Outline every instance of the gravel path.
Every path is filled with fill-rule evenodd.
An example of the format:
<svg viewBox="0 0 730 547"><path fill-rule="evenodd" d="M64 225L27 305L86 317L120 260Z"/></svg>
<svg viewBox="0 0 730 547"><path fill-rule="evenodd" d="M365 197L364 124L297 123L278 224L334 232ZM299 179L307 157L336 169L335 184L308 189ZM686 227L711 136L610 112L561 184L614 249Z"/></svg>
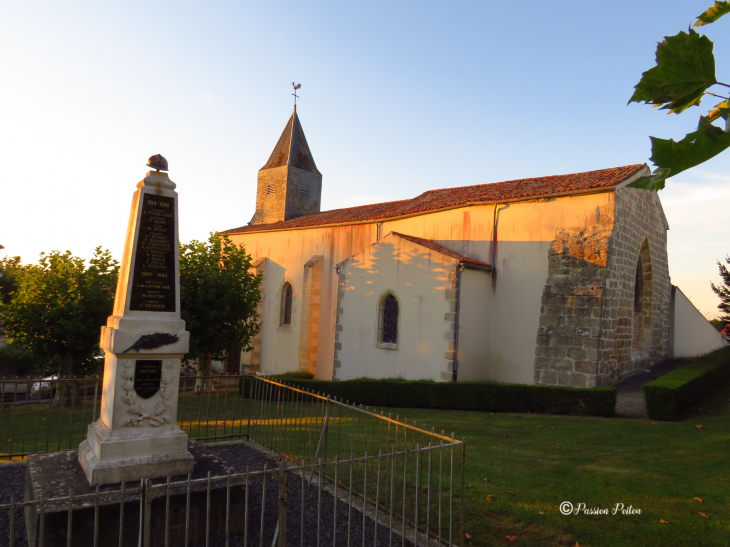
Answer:
<svg viewBox="0 0 730 547"><path fill-rule="evenodd" d="M320 525L319 530L320 546L333 546L334 526L334 497L325 491L321 492L321 511L318 515L318 498L320 494L318 485L305 482L304 493L304 542L301 541L302 478L296 473L288 473L288 484L289 488L287 516L287 545L293 547L302 545L309 546L316 546L318 533L318 516ZM221 461L235 472L245 472L247 465L250 470L263 469L264 464L268 464L268 468L276 467L280 464L275 457L267 456L247 443L227 443L207 448ZM363 513L353 507L348 518L348 506L340 499L337 504L337 519L336 545L347 545L348 523L350 534L350 546L355 547L363 546ZM278 493L278 482L271 477L267 484L264 523L264 545L271 546L277 521ZM375 542L375 521L368 517L365 522L365 545L382 547L403 545L400 536L394 533L391 545L389 530L381 524L378 525L377 542ZM261 526L260 503L252 504L249 519L249 545L258 545ZM250 500L261 500L263 480L259 478L251 483ZM242 536L232 541L230 545L244 545ZM211 546L217 547L225 545L224 540L211 541ZM409 541L404 545L412 545Z"/></svg>
<svg viewBox="0 0 730 547"><path fill-rule="evenodd" d="M0 464L0 504L9 504L13 495L16 501L23 501L24 495L26 472L26 466L25 462L11 463ZM25 527L24 514L23 510L17 510L15 517L15 545L19 547L27 547L26 531ZM10 526L9 511L0 511L0 546L6 546L10 544Z"/></svg>
<svg viewBox="0 0 730 547"><path fill-rule="evenodd" d="M362 512L353 507L348 517L348 505L340 499L337 504L337 516L334 515L334 497L314 484L304 483L304 539L301 538L302 479L298 474L288 473L287 545L292 547L317 545L319 518L319 545L326 546L347 544L348 527L351 547L363 546L363 519ZM259 546L260 531L263 527L264 545L268 547L272 545L277 522L278 504L278 482L272 477L267 478L265 508L262 528L261 505L264 478L258 477L251 480L249 495L249 546ZM245 472L247 466L251 471L262 470L266 463L269 469L279 466L278 458L267 454L248 443L238 442L213 445L199 445L218 459L233 472ZM18 502L23 500L25 488L26 470L25 462L0 464L0 504L9 503L13 494ZM389 530L379 523L375 542L375 521L368 517L365 522L365 545L377 547L412 545L409 541L402 543L399 535L394 532L392 545ZM22 510L17 510L15 517L15 546L27 547L24 514ZM8 511L0 511L0 547L9 545L10 529ZM243 545L243 535L231 537L230 546ZM210 540L210 547L224 547L225 538ZM336 530L336 542L332 542L335 518L337 523ZM320 494L322 499L319 515L317 502ZM232 519L240 519L244 516L233 514ZM190 547L203 547L204 542Z"/></svg>

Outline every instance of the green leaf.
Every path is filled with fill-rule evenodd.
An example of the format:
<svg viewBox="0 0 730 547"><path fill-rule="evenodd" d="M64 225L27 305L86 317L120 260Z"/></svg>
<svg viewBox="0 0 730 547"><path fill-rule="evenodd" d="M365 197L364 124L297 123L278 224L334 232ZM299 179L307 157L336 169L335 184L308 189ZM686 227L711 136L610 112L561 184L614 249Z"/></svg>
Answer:
<svg viewBox="0 0 730 547"><path fill-rule="evenodd" d="M678 114L690 107L699 104L705 90L717 83L715 76L715 63L713 53L713 42L706 37L690 29L688 33L683 32L671 37L667 37L657 46L656 57L657 66L643 73L641 80L635 87L635 91L629 102L643 102L656 105Z"/></svg>
<svg viewBox="0 0 730 547"><path fill-rule="evenodd" d="M693 27L698 27L715 22L716 21L725 14L730 13L730 2L717 0L713 6L709 8L699 16L697 17L698 21L694 23Z"/></svg>
<svg viewBox="0 0 730 547"><path fill-rule="evenodd" d="M677 142L671 139L662 139L651 136L652 146L652 154L651 159L658 168L650 177L643 177L626 186L656 191L662 189L666 179L704 162L719 154L730 147L730 133L712 124L708 117L701 117L699 125L697 130L686 135L681 141Z"/></svg>
<svg viewBox="0 0 730 547"><path fill-rule="evenodd" d="M709 112L707 118L711 121L716 120L721 117L727 119L730 114L730 98L718 104L712 109Z"/></svg>

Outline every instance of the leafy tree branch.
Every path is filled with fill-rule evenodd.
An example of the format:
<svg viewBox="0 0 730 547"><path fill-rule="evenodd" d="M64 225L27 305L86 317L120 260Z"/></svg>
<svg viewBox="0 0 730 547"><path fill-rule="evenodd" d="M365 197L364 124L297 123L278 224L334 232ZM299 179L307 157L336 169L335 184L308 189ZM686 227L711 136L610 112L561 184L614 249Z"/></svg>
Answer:
<svg viewBox="0 0 730 547"><path fill-rule="evenodd" d="M628 186L654 191L664 188L666 179L704 162L730 148L730 99L707 90L717 85L730 88L729 84L718 81L715 74L715 62L712 40L690 28L675 35L666 37L658 45L656 53L656 66L643 73L629 102L643 102L678 115L693 106L699 106L703 97L708 95L724 99L708 112L707 116L701 116L697 129L678 141L651 137L652 147L651 160L657 167L651 175L639 178ZM703 26L714 22L730 11L730 2L718 1L698 17L694 27ZM725 120L725 130L711 123L720 118Z"/></svg>

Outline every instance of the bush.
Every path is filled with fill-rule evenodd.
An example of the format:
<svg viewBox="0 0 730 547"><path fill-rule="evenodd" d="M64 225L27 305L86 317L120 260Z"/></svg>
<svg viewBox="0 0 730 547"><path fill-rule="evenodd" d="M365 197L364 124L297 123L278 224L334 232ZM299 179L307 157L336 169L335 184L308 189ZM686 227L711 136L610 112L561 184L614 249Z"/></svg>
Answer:
<svg viewBox="0 0 730 547"><path fill-rule="evenodd" d="M643 385L644 397L649 418L656 420L675 420L679 419L683 410L704 397L721 383L730 380L730 347L725 347L714 351L653 381Z"/></svg>
<svg viewBox="0 0 730 547"><path fill-rule="evenodd" d="M378 407L452 409L497 412L533 412L538 413L607 416L614 416L616 394L614 388L574 388L558 386L507 384L488 382L456 382L412 381L400 379L359 379L344 381L303 380L288 378L282 378L287 383L308 390L323 393L344 401ZM244 394L248 397L248 385L243 384Z"/></svg>
<svg viewBox="0 0 730 547"><path fill-rule="evenodd" d="M47 364L43 360L39 359L24 349L12 344L7 344L0 347L0 376L12 376L28 374L37 370L42 370Z"/></svg>

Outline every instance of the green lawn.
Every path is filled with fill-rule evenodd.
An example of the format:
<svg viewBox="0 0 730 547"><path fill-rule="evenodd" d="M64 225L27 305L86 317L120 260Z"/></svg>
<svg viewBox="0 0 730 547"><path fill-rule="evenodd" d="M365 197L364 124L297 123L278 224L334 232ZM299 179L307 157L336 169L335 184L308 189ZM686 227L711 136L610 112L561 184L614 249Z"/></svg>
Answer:
<svg viewBox="0 0 730 547"><path fill-rule="evenodd" d="M631 419L506 414L410 409L397 411L402 415L467 438L467 450L466 531L474 538L465 545L557 546L659 546L730 546L730 388L726 386L683 422L666 423ZM613 508L618 502L642 511L637 515L561 515L559 505L565 501L584 504L591 508ZM505 536L517 538L511 543Z"/></svg>
<svg viewBox="0 0 730 547"><path fill-rule="evenodd" d="M464 545L579 546L730 546L730 387L726 386L683 421L670 423L630 419L480 413L476 412L410 409L379 409L394 416L467 438L466 531L472 538ZM1 408L0 413L0 453L77 448L93 415L91 401L80 408L59 411L46 404ZM194 438L217 439L246 432L249 403L233 391L222 390L209 397L181 393L178 418L182 428ZM287 449L296 444L310 458L317 444L320 427L316 408L302 427L293 433L281 418L294 413L286 411L276 420L254 422L250 431L256 437ZM619 503L641 510L641 515L562 515L558 508L563 501L611 510ZM364 427L356 433L364 442L356 453L402 442L394 431ZM360 428L353 417L332 415L333 440L340 423ZM409 438L408 445L421 440ZM257 419L255 408L251 418Z"/></svg>

